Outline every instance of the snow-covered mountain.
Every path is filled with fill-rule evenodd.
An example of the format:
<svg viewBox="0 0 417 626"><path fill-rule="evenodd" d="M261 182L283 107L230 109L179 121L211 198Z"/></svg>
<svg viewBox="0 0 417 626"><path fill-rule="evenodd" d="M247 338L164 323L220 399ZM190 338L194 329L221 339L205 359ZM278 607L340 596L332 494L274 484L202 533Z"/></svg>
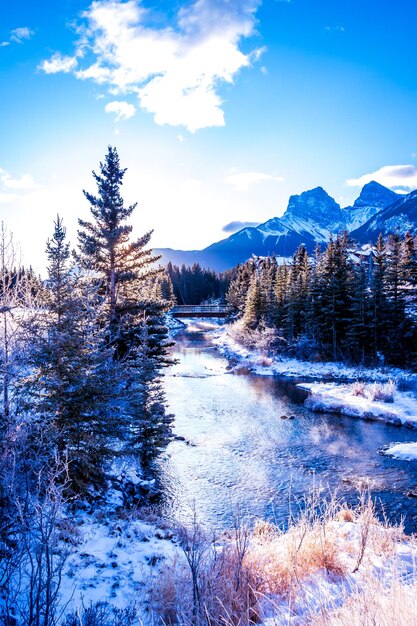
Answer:
<svg viewBox="0 0 417 626"><path fill-rule="evenodd" d="M396 232L400 235L404 235L407 231L413 235L417 235L417 190L403 196L397 196L397 200L377 213L377 214L351 233L352 238L361 243L374 242L382 231L383 235Z"/></svg>
<svg viewBox="0 0 417 626"><path fill-rule="evenodd" d="M388 189L375 181L372 181L364 186L359 196L351 207L347 207L343 209L346 230L350 232L357 229L380 211L398 200L400 195Z"/></svg>
<svg viewBox="0 0 417 626"><path fill-rule="evenodd" d="M299 195L294 195L290 197L287 209L285 213L280 220L286 227L300 234L308 233L317 241L327 240L331 234L337 232L344 227L344 217L340 206L322 187L318 187L312 190L304 192Z"/></svg>
<svg viewBox="0 0 417 626"><path fill-rule="evenodd" d="M362 190L360 195L352 207L342 208L321 186L290 197L286 211L282 217L275 217L256 227L245 228L225 239L215 243L200 251L184 251L168 249L155 250L162 255L163 264L169 261L178 265L198 262L203 266L222 271L246 260L253 255L265 256L267 255L292 256L298 246L303 243L310 252L317 243L326 243L330 236L342 231L355 229L383 209L397 200L400 196L375 182L369 182Z"/></svg>

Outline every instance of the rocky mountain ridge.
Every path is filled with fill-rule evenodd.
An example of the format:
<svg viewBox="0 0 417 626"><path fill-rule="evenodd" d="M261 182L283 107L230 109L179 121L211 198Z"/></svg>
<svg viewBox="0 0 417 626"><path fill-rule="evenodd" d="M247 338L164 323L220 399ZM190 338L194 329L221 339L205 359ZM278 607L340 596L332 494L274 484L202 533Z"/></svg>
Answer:
<svg viewBox="0 0 417 626"><path fill-rule="evenodd" d="M162 256L162 263L171 262L178 265L199 262L202 266L211 268L217 271L222 271L245 261L253 255L265 256L274 255L287 257L291 256L300 244L304 244L308 251L312 252L317 243L326 243L332 235L344 230L353 233L359 232L362 242L367 236L367 231L363 229L368 222L375 220L391 206L403 206L406 198L388 189L373 180L363 187L353 206L342 208L321 186L290 197L287 208L282 217L275 217L256 227L245 228L218 242L214 243L200 251L186 251L167 249L154 250ZM404 223L409 224L410 219L404 217ZM380 222L376 221L375 228L379 228Z"/></svg>

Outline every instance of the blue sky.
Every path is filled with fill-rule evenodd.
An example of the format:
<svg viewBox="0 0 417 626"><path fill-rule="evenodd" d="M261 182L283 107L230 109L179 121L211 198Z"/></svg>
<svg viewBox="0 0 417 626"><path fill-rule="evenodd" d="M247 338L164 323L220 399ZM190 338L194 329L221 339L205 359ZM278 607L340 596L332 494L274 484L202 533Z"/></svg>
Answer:
<svg viewBox="0 0 417 626"><path fill-rule="evenodd" d="M25 1L2 4L0 26L0 215L22 245L25 262L41 267L45 244L58 211L62 216L73 244L76 239L77 218L89 215L82 189L95 190L91 170L97 168L109 144L117 146L123 166L128 167L123 191L127 201L139 201L133 222L137 235L154 227L153 245L197 250L225 236L224 226L231 223L258 223L283 213L290 195L321 185L345 207L356 198L363 184L373 178L394 189L405 191L417 188L417 41L415 35L417 5L410 0L377 3L373 0L263 0L123 1L44 0L41 4Z"/></svg>

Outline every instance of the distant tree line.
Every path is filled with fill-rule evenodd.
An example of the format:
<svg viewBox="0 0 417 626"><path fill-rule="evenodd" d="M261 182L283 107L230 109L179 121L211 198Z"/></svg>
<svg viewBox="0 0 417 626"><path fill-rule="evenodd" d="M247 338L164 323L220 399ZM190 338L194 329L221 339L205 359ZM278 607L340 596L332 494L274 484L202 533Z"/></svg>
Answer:
<svg viewBox="0 0 417 626"><path fill-rule="evenodd" d="M236 311L246 332L274 329L274 347L309 358L343 360L361 364L381 362L417 367L417 255L415 239L408 233L402 239L396 234L385 239L380 235L375 246L360 250L344 233L331 240L323 252L318 246L311 258L303 245L298 248L291 263L278 265L274 257L250 260L238 268L227 293L227 301Z"/></svg>
<svg viewBox="0 0 417 626"><path fill-rule="evenodd" d="M172 284L172 292L178 305L198 305L205 301L211 301L219 299L224 299L228 288L233 271L218 273L212 270L202 268L199 263L195 263L191 266L182 265L181 267L168 263L166 267L166 272ZM170 293L168 286L164 296L169 297Z"/></svg>

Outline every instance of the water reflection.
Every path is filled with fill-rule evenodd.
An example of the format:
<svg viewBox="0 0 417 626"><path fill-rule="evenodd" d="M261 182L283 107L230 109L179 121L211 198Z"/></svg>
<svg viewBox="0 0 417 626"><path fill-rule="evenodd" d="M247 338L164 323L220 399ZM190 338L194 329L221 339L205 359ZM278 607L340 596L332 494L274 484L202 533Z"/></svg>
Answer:
<svg viewBox="0 0 417 626"><path fill-rule="evenodd" d="M175 432L186 441L173 441L160 461L159 470L164 490L164 509L167 516L182 521L189 517L190 507L195 506L199 519L208 525L222 528L231 523L234 509L252 515L275 518L279 521L287 520L290 492L293 498L301 499L306 491L319 483L326 489L337 490L347 501L357 501L357 486L368 481L372 492L390 516L398 521L405 513L407 530L417 531L417 501L405 495L417 486L417 463L402 462L379 454L377 450L394 441L411 441L417 437L412 431L340 416L313 414L301 405L300 392L288 383L268 377L234 375L228 372L226 362L210 344L199 326L177 337L176 356L180 362L166 375L166 388L170 409L176 416Z"/></svg>

